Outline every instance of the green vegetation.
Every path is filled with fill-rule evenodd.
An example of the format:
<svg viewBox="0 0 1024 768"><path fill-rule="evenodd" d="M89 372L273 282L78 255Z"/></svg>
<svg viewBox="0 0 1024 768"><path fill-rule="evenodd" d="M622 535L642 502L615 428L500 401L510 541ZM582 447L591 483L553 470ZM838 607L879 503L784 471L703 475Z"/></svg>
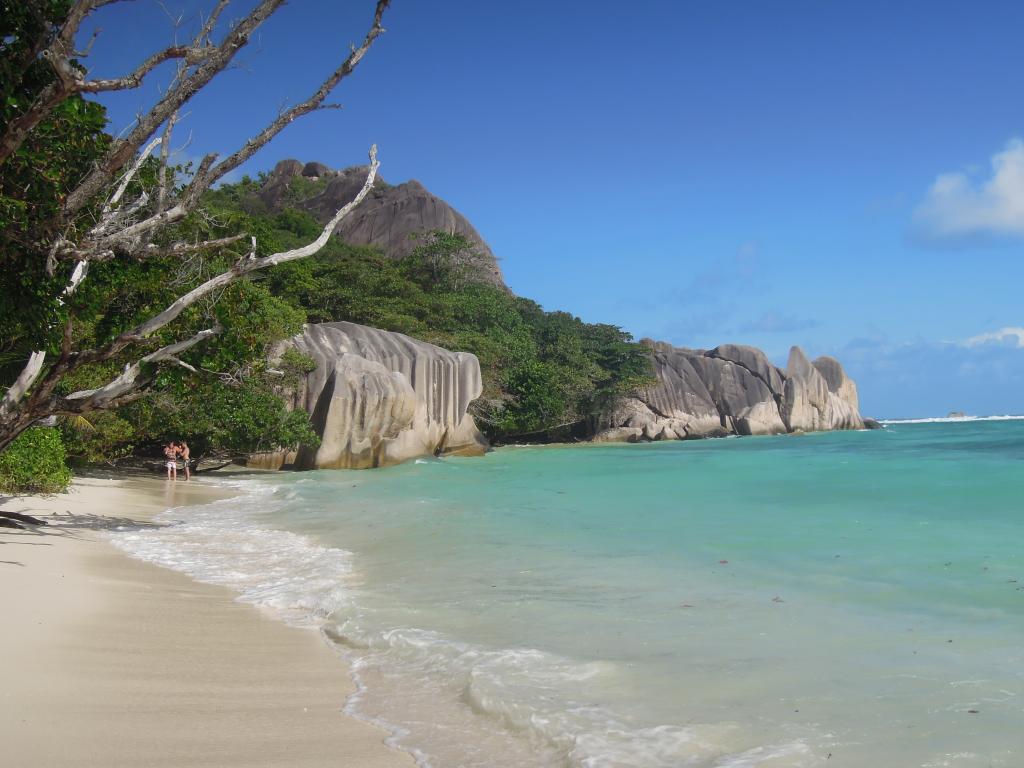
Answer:
<svg viewBox="0 0 1024 768"><path fill-rule="evenodd" d="M61 102L46 119L42 120L14 153L0 164L0 387L6 386L17 374L29 354L44 344L57 349L68 310L53 299L67 283L65 275L47 275L45 258L39 258L39 244L51 241L63 198L107 148L112 138L104 132L107 120L104 108L76 95ZM50 64L32 53L40 40L67 15L69 0L50 0L39 3L3 2L0 14L0 133L30 106L54 77Z"/></svg>
<svg viewBox="0 0 1024 768"><path fill-rule="evenodd" d="M90 463L109 462L137 453L159 456L159 445L173 439L187 439L195 457L236 455L317 441L305 412L289 412L276 392L283 383L294 382L310 361L290 356L276 372L269 371L267 359L271 345L300 331L306 315L302 309L271 294L264 282L240 281L226 287L216 299L201 307L191 308L180 319L174 331L155 334L154 345L165 344L182 335L193 334L215 322L223 328L216 345L201 345L179 356L182 365L154 371L154 393L112 411L90 413L85 418L64 420L59 426L71 457ZM227 250L183 263L158 258L143 262L116 259L94 266L82 288L69 302L78 320L74 331L92 346L113 338L172 301L179 293L228 268L242 254ZM115 376L121 362L111 361L82 369L62 382L62 390L68 392L97 386Z"/></svg>
<svg viewBox="0 0 1024 768"><path fill-rule="evenodd" d="M69 278L61 270L49 276L37 246L54 235L48 230L65 191L78 182L108 144L104 108L76 97L65 101L0 168L0 389L11 384L31 352L42 347L55 360L65 344L74 348L98 348L169 304L183 292L227 268L245 254L245 243L185 259L171 256L139 260L119 255L91 265L88 278L69 300L57 300ZM275 390L282 380L266 371L269 346L298 332L306 318L303 310L271 295L262 283L240 281L225 288L215 299L188 309L175 325L153 335L149 347L156 348L215 324L224 328L215 345L201 345L179 356L181 366L158 369L150 365L143 373L154 376L154 394L117 409L61 419L57 429L44 429L46 446L66 444L69 459L89 463L109 463L136 453L159 456L159 445L170 439L189 439L194 456L239 454L316 441L305 414L288 412ZM236 231L249 217L226 207L215 209L222 216L214 223L210 209L181 223L164 235L164 243L212 236L214 232ZM139 355L135 352L84 367L65 377L54 394L59 395L103 385ZM17 113L13 106L30 97L40 84L26 81L20 91L8 93L3 116L5 122ZM27 479L33 465L11 459L11 488L35 488ZM158 168L153 160L143 168L128 194L153 183ZM39 464L38 489L53 489L52 472ZM257 250L262 256L272 237Z"/></svg>
<svg viewBox="0 0 1024 768"><path fill-rule="evenodd" d="M65 449L57 430L43 427L33 427L20 434L0 455L0 492L13 494L36 493L56 493L64 491L70 482L71 474L65 462Z"/></svg>

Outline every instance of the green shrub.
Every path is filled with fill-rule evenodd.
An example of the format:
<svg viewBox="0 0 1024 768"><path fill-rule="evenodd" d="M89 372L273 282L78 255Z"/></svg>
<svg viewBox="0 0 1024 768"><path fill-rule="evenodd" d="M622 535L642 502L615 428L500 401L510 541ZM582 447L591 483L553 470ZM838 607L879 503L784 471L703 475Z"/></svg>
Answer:
<svg viewBox="0 0 1024 768"><path fill-rule="evenodd" d="M65 462L65 449L58 431L52 428L34 427L24 432L0 454L0 492L17 494L28 493L57 493L66 490L72 476Z"/></svg>

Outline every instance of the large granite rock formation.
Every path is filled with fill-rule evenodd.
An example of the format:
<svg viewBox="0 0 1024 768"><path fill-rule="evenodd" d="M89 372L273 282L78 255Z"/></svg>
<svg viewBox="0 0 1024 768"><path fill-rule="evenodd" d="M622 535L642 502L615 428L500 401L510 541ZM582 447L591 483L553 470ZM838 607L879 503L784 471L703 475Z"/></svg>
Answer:
<svg viewBox="0 0 1024 768"><path fill-rule="evenodd" d="M474 247L473 272L480 280L503 286L503 278L495 256L487 244L468 220L445 201L430 193L420 182L413 180L394 186L387 184L379 174L374 189L358 208L343 220L336 231L336 235L346 242L355 245L370 245L378 247L390 258L403 259L423 240L419 236L436 230L463 235ZM296 160L284 160L279 162L267 179L259 195L270 210L279 210L286 202L309 212L322 223L328 221L335 212L354 198L366 180L367 168L361 165L335 172L319 162L303 164ZM326 186L317 194L306 199L296 200L289 197L289 189L294 178L301 177L326 181Z"/></svg>
<svg viewBox="0 0 1024 768"><path fill-rule="evenodd" d="M278 350L279 356L288 345L311 357L317 365L296 390L284 393L292 407L306 410L322 443L316 448L302 446L296 451L260 454L250 458L250 466L272 469L363 468L391 465L422 456L483 453L488 445L467 411L470 402L481 394L481 373L475 355L451 351L399 334L345 322L310 325Z"/></svg>
<svg viewBox="0 0 1024 768"><path fill-rule="evenodd" d="M798 346L792 348L786 370L774 366L760 350L749 346L723 345L707 351L673 347L665 343L650 342L657 384L627 398L602 426L595 440L644 440L683 439L730 435L780 434L790 432L865 428L859 412L856 386L833 357L820 357L811 364Z"/></svg>

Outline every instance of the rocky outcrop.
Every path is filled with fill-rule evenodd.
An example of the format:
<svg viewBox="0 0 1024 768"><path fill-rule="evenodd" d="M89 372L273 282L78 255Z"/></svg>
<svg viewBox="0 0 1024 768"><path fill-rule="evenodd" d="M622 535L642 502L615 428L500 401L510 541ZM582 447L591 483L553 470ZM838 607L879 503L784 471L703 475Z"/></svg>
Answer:
<svg viewBox="0 0 1024 768"><path fill-rule="evenodd" d="M856 387L853 381L847 377L838 361L833 358L820 358L812 364L799 347L792 347L787 365L784 396L782 402L782 415L790 431L814 431L838 429L859 429L864 427L859 411Z"/></svg>
<svg viewBox="0 0 1024 768"><path fill-rule="evenodd" d="M785 371L772 364L761 350L749 346L723 345L710 350L692 350L649 341L657 383L625 400L604 423L593 439L627 441L700 438L733 434L744 435L780 434L791 432L865 428L859 412L856 386L836 359L824 356L811 363L799 347L793 347Z"/></svg>
<svg viewBox="0 0 1024 768"><path fill-rule="evenodd" d="M487 244L466 218L445 201L429 192L420 182L413 180L394 186L387 184L379 174L374 188L369 196L337 227L336 236L353 245L369 245L379 247L389 258L403 259L421 242L424 234L437 230L463 235L473 246L471 273L481 281L503 286L503 278L495 256ZM335 212L354 198L365 181L368 168L361 166L335 171L320 163L303 164L296 160L282 160L264 182L259 197L271 211L279 210L286 202L309 212L324 224ZM298 176L325 180L326 185L319 193L304 199L295 199L288 194L292 180Z"/></svg>
<svg viewBox="0 0 1024 768"><path fill-rule="evenodd" d="M295 451L253 455L249 466L272 469L361 468L385 466L422 456L483 453L488 445L467 410L470 402L481 394L480 366L474 354L450 351L400 334L345 322L310 325L278 351L279 357L288 345L312 358L317 365L296 390L284 393L292 407L306 410L321 441L318 447L301 446Z"/></svg>

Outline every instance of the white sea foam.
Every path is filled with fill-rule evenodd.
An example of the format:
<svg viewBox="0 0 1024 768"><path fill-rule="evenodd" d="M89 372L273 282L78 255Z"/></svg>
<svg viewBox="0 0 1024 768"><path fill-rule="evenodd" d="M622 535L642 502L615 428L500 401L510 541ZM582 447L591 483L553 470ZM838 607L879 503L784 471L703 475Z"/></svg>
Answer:
<svg viewBox="0 0 1024 768"><path fill-rule="evenodd" d="M644 726L607 707L592 703L603 683L614 682L617 666L607 662L581 662L533 649L492 649L460 642L440 633L410 628L397 629L358 639L352 637L353 627L338 626L327 633L354 651L352 658L360 692L348 710L354 714L383 713L385 720L412 724L395 742L413 750L421 765L435 767L458 765L464 768L485 768L494 765L494 755L501 754L503 766L568 766L580 768L672 768L685 765L748 768L764 765L797 767L811 765L809 748L801 741L743 749L742 729L731 723Z"/></svg>
<svg viewBox="0 0 1024 768"><path fill-rule="evenodd" d="M278 490L273 486L248 484L244 495L199 506L170 509L154 518L162 527L122 531L111 535L112 543L130 554L143 560L186 573L198 581L226 586L239 593L239 600L273 609L289 622L316 626L331 613L346 605L348 585L352 578L351 553L340 549L318 546L307 538L290 532L265 529L250 522L245 510L258 504L263 510L271 510L282 502L275 499Z"/></svg>
<svg viewBox="0 0 1024 768"><path fill-rule="evenodd" d="M1024 420L1024 415L991 415L989 416L958 416L932 417L909 419L880 419L879 423L888 425L938 423L982 422L995 421L1005 421Z"/></svg>

